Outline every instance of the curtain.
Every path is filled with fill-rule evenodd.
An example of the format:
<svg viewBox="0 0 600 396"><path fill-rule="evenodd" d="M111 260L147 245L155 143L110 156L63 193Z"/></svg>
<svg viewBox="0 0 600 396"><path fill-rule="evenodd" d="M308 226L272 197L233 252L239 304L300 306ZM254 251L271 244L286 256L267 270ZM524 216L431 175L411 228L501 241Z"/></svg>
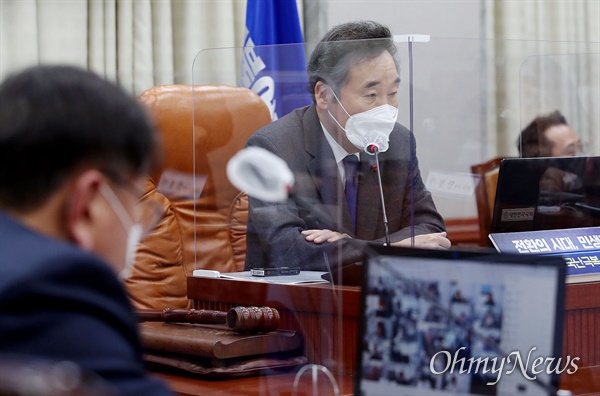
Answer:
<svg viewBox="0 0 600 396"><path fill-rule="evenodd" d="M135 94L155 85L192 82L192 63L199 52L208 48L241 46L244 35L246 2L240 0L14 0L0 0L0 79L24 67L37 64L67 63L87 68L117 82L126 89Z"/></svg>
<svg viewBox="0 0 600 396"><path fill-rule="evenodd" d="M590 154L600 155L600 47L600 0L570 0L536 1L525 0L521 1L486 1L486 24L488 37L499 38L490 40L487 47L488 103L488 156L503 155L517 155L516 144L520 131L536 116L558 110L566 116L568 122L588 146Z"/></svg>

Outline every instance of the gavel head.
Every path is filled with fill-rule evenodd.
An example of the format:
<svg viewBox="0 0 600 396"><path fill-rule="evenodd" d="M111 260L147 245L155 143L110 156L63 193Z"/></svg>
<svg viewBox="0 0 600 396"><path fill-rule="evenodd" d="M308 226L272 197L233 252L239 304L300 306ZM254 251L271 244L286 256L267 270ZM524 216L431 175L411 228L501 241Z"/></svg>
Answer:
<svg viewBox="0 0 600 396"><path fill-rule="evenodd" d="M280 316L277 310L269 307L236 307L229 310L227 314L226 323L231 330L241 333L252 332L260 332L264 333L276 330L279 324Z"/></svg>

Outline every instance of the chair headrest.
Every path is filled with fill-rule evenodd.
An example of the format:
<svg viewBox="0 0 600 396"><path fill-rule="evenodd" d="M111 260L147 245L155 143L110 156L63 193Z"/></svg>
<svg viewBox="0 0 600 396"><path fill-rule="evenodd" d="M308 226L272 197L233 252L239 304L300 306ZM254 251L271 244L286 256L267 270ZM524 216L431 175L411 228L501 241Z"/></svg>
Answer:
<svg viewBox="0 0 600 396"><path fill-rule="evenodd" d="M270 114L267 107L257 94L246 88L218 85L180 85L176 84L153 87L141 93L138 98L148 109L162 137L164 150L164 164L152 176L156 181L165 168L188 174L193 173L194 153L196 162L196 171L206 165L211 167L225 165L214 163L214 157L209 164L203 163L211 153L218 151L219 157L227 160L241 148L243 148L248 137L257 130L270 122Z"/></svg>

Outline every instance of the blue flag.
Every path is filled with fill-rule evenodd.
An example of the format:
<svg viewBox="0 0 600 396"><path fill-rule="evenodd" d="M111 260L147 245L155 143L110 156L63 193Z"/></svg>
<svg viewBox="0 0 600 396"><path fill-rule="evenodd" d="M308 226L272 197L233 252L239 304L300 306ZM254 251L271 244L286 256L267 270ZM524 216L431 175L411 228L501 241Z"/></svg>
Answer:
<svg viewBox="0 0 600 396"><path fill-rule="evenodd" d="M249 88L258 94L269 108L273 121L295 109L311 103L310 95L307 90L308 82L306 72L306 60L296 0L248 0L246 18L246 34L244 42L241 70L241 86Z"/></svg>

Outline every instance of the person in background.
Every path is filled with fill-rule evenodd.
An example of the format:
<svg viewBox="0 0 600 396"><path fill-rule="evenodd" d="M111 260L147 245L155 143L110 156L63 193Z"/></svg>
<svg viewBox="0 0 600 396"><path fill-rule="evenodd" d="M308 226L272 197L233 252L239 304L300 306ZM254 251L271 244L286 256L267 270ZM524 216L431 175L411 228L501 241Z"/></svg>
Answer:
<svg viewBox="0 0 600 396"><path fill-rule="evenodd" d="M148 377L144 367L136 317L118 277L126 278L128 271L128 264L141 236L142 212L138 202L146 174L160 159L158 135L142 107L134 99L113 84L90 72L70 66L36 66L9 77L0 86L0 355L44 360L72 362L86 372L95 373L122 395L172 395L162 383Z"/></svg>
<svg viewBox="0 0 600 396"><path fill-rule="evenodd" d="M539 196L538 205L548 211L556 211L544 217L538 216L538 222L542 228L542 221L548 221L546 228L572 228L596 226L598 217L598 177L596 170L598 162L596 157L583 158L585 154L579 135L568 125L566 118L557 110L549 114L537 117L522 131L517 144L521 156L525 158L536 157L556 157L555 163L550 162L546 168L540 169ZM557 157L582 157L569 160L561 159ZM562 217L555 214L561 213Z"/></svg>
<svg viewBox="0 0 600 396"><path fill-rule="evenodd" d="M421 178L417 162L411 155L416 149L414 138L408 130L396 122L398 107L399 70L393 38L388 28L374 21L358 21L336 26L324 36L313 52L307 67L313 104L296 110L256 132L247 142L247 146L257 146L273 152L286 162L295 176L293 195L300 198L281 204L266 203L250 197L247 237L246 268L286 266L325 271L339 263L350 263L362 260L364 244L354 243L350 239L383 244L385 236L378 183L378 172L382 179L391 243L408 246L414 242L417 247L448 248L451 242L446 238L444 222ZM373 139L380 148L380 168L375 165L374 156L365 152L364 138Z"/></svg>
<svg viewBox="0 0 600 396"><path fill-rule="evenodd" d="M517 145L521 157L525 158L538 157L556 157L575 156L579 155L583 152L581 140L575 131L569 126L565 117L557 110L549 114L536 117L521 133L517 141Z"/></svg>

